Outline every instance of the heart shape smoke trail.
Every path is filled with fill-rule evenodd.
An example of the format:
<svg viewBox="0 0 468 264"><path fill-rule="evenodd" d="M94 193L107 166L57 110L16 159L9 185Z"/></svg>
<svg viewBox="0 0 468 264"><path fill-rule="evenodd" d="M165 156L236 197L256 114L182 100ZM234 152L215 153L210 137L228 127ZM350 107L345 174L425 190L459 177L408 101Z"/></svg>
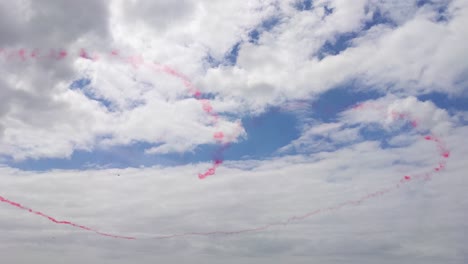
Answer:
<svg viewBox="0 0 468 264"><path fill-rule="evenodd" d="M290 217L282 221L267 224L250 228L227 231L195 232L189 232L151 237L154 239L164 239L180 237L197 236L230 235L262 231L277 226L285 226L295 221L299 221L319 214L338 210L344 207L358 205L368 200L381 196L398 189L402 186L416 180L429 180L434 174L446 169L446 161L450 156L450 152L441 139L434 135L425 135L422 139L435 143L441 159L435 167L424 173L413 175L405 175L396 183L356 199L352 200L348 200L335 206L320 208L303 214ZM201 102L204 111L212 117L216 123L219 117L208 100L202 99L200 91L191 83L187 77L171 68L167 66L161 65L154 63L145 63L141 57L129 57L125 59L135 67L143 65L147 66L159 71L162 71L181 80L192 96ZM99 235L119 239L135 240L138 237L117 235L103 232L98 230L66 220L59 220L42 212L27 207L19 203L0 196L0 202L1 202L47 219L56 224L67 225L77 228L95 233ZM229 142L222 144L217 153L217 157L213 161L213 166L204 173L199 174L199 178L203 179L210 175L214 175L217 167L222 164L222 152L229 146ZM391 111L392 118L402 119L408 121L414 128L418 126L417 121L412 119L408 114ZM96 55L90 56L83 48L78 55L82 58L97 61L100 56ZM350 109L357 111L368 108L376 111L380 110L365 104L359 104ZM53 53L49 58L62 59L69 54L62 50L57 54ZM214 133L213 137L221 144L224 137L222 130ZM25 50L22 49L16 53L23 61L27 58ZM29 58L37 58L38 51L32 51ZM117 51L112 51L110 56L119 56ZM3 49L0 53L3 54Z"/></svg>

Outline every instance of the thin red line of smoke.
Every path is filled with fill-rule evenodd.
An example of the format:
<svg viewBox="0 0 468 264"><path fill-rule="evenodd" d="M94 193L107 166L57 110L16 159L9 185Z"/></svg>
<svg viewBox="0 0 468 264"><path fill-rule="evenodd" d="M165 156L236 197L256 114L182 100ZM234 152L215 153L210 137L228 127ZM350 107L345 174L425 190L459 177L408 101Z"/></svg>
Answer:
<svg viewBox="0 0 468 264"><path fill-rule="evenodd" d="M131 240L136 239L135 237L125 236L116 235L108 233L101 232L99 231L86 226L77 224L69 221L59 220L56 219L39 211L34 210L15 202L1 196L0 197L0 202L2 202L18 208L27 211L31 213L45 218L57 224L67 225L84 230L93 232L99 235L115 238L122 239L126 239Z"/></svg>
<svg viewBox="0 0 468 264"><path fill-rule="evenodd" d="M163 72L180 80L187 89L190 95L194 97L200 103L203 110L206 113L213 119L213 125L217 125L219 119L219 115L214 110L209 100L202 98L202 94L200 90L194 86L188 77L168 66L152 62L147 62L140 56L121 56L119 51L113 50L108 54L109 58L118 59L131 65L136 68L144 66L156 71ZM9 61L17 58L21 61L25 61L28 59L39 59L43 58L48 59L62 60L70 56L70 53L63 49L52 49L45 53L37 49L34 49L29 52L25 49L22 48L17 50L10 50L0 49L0 55L4 55ZM218 144L221 145L217 151L215 157L212 161L212 166L210 167L204 172L198 175L199 179L204 179L215 174L217 169L223 162L222 153L230 146L229 142L225 142L225 134L221 131L216 131L213 135L213 137ZM75 55L76 55L80 58L97 61L104 57L97 53L91 53L81 48Z"/></svg>
<svg viewBox="0 0 468 264"><path fill-rule="evenodd" d="M435 142L439 153L440 159L437 165L427 172L411 175L403 175L396 184L390 186L368 194L357 199L349 200L337 205L322 208L299 215L292 216L284 220L251 228L228 231L190 232L157 236L151 238L156 239L164 239L180 237L199 236L228 235L232 235L253 232L257 232L266 230L276 226L285 226L293 222L303 220L316 215L335 211L347 206L356 206L370 199L382 196L399 188L404 185L416 180L430 180L434 173L438 173L446 168L446 161L450 156L450 151L441 139L434 135L425 135L423 140ZM84 230L93 232L103 236L121 239L137 239L136 237L115 235L98 231L94 229L68 221L58 220L41 212L33 210L16 202L0 196L0 201L45 218L57 224L67 225ZM200 99L201 93L190 82L187 77L168 67L155 64L150 65L157 67L162 67L163 71L179 78L183 80L184 84L197 99ZM407 121L415 128L418 126L418 122L406 113L401 113L394 111L389 114L393 119L401 119ZM198 177L202 178L214 174L217 167L222 163L222 159L214 159L212 168ZM373 107L372 105L358 104L350 109L357 111L367 108L377 111L383 109L380 107ZM203 106L205 111L215 118L216 123L218 115L214 113L210 104L206 101L202 101ZM133 58L129 61L135 66L143 64L142 58ZM89 55L81 50L80 56L84 58L97 60L98 56L89 57ZM223 132L216 132L213 137L220 141L224 138ZM229 146L229 141L220 148L218 155L221 155L222 151ZM111 51L112 57L119 54L115 51ZM20 52L20 58L25 57L24 52ZM1 55L3 50L0 50Z"/></svg>

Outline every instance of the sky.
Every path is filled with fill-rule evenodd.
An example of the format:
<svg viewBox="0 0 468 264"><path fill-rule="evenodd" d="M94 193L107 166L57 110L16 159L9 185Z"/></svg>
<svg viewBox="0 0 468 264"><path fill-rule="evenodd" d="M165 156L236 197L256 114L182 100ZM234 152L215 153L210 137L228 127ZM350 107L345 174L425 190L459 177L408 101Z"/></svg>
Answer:
<svg viewBox="0 0 468 264"><path fill-rule="evenodd" d="M164 0L0 1L0 238L0 256L5 263L219 263L220 259L226 263L467 263L468 199L467 189L468 81L468 0L250 0L246 1Z"/></svg>

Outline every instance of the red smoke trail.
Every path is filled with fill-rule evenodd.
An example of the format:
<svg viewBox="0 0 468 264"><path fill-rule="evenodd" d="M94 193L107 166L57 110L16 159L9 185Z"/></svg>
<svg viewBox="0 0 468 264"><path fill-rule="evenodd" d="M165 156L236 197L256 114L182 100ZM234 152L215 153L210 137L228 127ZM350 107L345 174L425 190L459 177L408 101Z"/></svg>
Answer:
<svg viewBox="0 0 468 264"><path fill-rule="evenodd" d="M146 63L141 56L129 56L124 58L119 56L119 51L113 49L110 53L111 57L123 59L124 63L128 63L137 69L138 67L143 65L151 69L163 72L180 79L191 95L199 101L205 113L212 117L214 126L218 124L219 116L214 110L209 100L201 98L202 94L191 82L189 78L183 74L168 66L155 63ZM199 174L199 179L205 179L206 177L214 175L217 167L221 165L223 161L222 159L213 159L213 165L203 173ZM96 61L101 57L97 54L92 55L83 48L78 51L78 57L81 58ZM49 58L60 60L68 56L68 52L61 49L57 55L54 49L50 50ZM18 55L22 61L26 60L28 52L24 49L19 49L18 51L10 52L8 58L12 58ZM222 132L219 131L214 133L214 137L221 146L217 152L223 151L227 149L227 144L222 144ZM29 53L32 58L37 58L39 53L36 48ZM4 48L0 50L0 55L4 53L6 54L9 52L4 52Z"/></svg>
<svg viewBox="0 0 468 264"><path fill-rule="evenodd" d="M228 231L223 230L206 232L190 232L175 234L164 235L153 237L153 239L167 239L181 237L200 236L233 235L245 233L264 231L277 226L286 226L291 223L304 220L313 216L342 209L343 207L356 206L368 200L382 196L398 189L404 185L409 183L414 180L430 180L434 173L440 172L446 168L446 159L450 157L450 152L441 139L433 135L423 136L423 138L428 141L434 141L439 152L441 159L436 167L426 172L409 176L411 175L406 175L401 178L399 182L390 186L368 194L357 199L349 200L337 205L322 208L311 211L301 215L295 215L284 220L255 227L243 229ZM398 119L406 119L415 128L418 123L407 114L393 112L390 114ZM365 106L361 104L352 108L355 110L363 109Z"/></svg>
<svg viewBox="0 0 468 264"><path fill-rule="evenodd" d="M69 225L70 226L93 232L100 235L115 238L132 240L137 239L134 237L117 235L106 233L101 232L85 226L81 225L68 221L66 221L58 220L41 212L31 209L20 204L7 199L1 196L0 197L0 202L6 203L10 205L37 215L45 218L57 224Z"/></svg>
<svg viewBox="0 0 468 264"><path fill-rule="evenodd" d="M228 231L221 231L199 232L189 232L177 234L164 235L160 236L153 237L153 239L167 239L180 237L199 236L229 235L236 235L246 233L263 231L279 226L286 226L294 222L301 221L316 215L322 214L338 210L346 206L356 206L370 199L378 197L388 193L401 186L397 184L389 188L385 188L378 191L374 192L355 200L350 200L334 206L326 207L319 209L300 215L290 217L284 220L255 227L236 230ZM406 182L410 180L405 180Z"/></svg>
<svg viewBox="0 0 468 264"><path fill-rule="evenodd" d="M19 57L20 55L21 60L24 60L22 61L26 60L26 56L25 58L26 54L26 51L24 49L20 49L18 52Z"/></svg>
<svg viewBox="0 0 468 264"><path fill-rule="evenodd" d="M449 151L445 146L441 139L440 139L432 135L423 137L426 140L436 142L440 153L438 154L445 159L440 161L437 167L432 170L425 173L413 175L413 176L406 175L401 178L398 183L391 186L368 194L357 199L346 201L337 205L322 208L299 215L295 215L284 220L255 227L228 231L221 230L206 232L189 232L151 237L154 239L167 239L180 237L201 236L230 235L235 235L245 233L264 231L279 226L286 226L291 223L304 220L313 216L339 210L344 207L357 206L368 200L379 197L396 190L415 179L429 180L434 173L439 172L445 168L446 160L449 156ZM0 196L0 201L37 215L44 217L57 224L63 224L93 232L100 235L113 238L134 240L139 238L128 236L123 236L100 232L91 228L68 221L59 221L52 217L38 211L33 210ZM222 162L219 160L215 160L214 164L216 165ZM207 173L211 173L210 169Z"/></svg>
<svg viewBox="0 0 468 264"><path fill-rule="evenodd" d="M423 139L435 142L441 159L435 167L429 171L424 173L412 175L406 175L401 178L398 183L366 195L354 200L349 200L337 205L314 210L301 215L295 215L284 220L255 227L229 231L191 232L158 236L152 238L157 239L164 239L180 237L199 236L226 235L242 234L243 233L263 231L276 226L285 226L296 221L300 221L319 214L336 211L348 206L356 206L368 200L382 196L399 188L405 184L409 183L417 179L424 180L429 180L436 173L440 172L446 168L446 161L450 156L450 152L441 139L434 135L427 135ZM133 240L138 238L129 236L123 236L100 232L94 229L68 221L58 220L41 212L29 208L0 196L0 202L2 202L45 218L57 224L67 225L84 230L93 232L100 235L113 238ZM185 86L195 98L201 102L203 110L208 114L214 118L216 124L218 115L214 111L209 101L201 99L201 92L194 86L191 83L187 77L168 67L155 64L146 65L163 71L182 80ZM199 178L205 178L215 173L216 169L222 162L222 154L225 149L229 147L229 142L222 144L222 145L215 155L212 167L208 169L205 173L199 174ZM391 114L394 119L404 119L410 122L413 127L419 126L417 120L411 119L408 114L402 114L394 111ZM5 54L9 60L17 54L22 60L27 58L27 54L25 50L7 54L3 49L0 49L0 55ZM140 57L130 57L127 61L136 67L144 63ZM217 131L213 136L218 143L222 143L225 136L223 132ZM96 61L98 57L97 55L90 57L87 52L81 49L80 57ZM371 106L364 104L358 104L351 109L358 110ZM62 59L67 56L67 52L62 50L59 54L57 59ZM30 54L31 58L37 58L39 53L36 49ZM117 51L112 51L111 56L119 56ZM382 110L382 107L374 107L373 110Z"/></svg>
<svg viewBox="0 0 468 264"><path fill-rule="evenodd" d="M218 124L219 115L214 111L210 101L206 99L201 99L201 93L190 81L188 77L166 65L160 65L155 63L150 65L150 68L162 71L179 79L183 82L185 87L186 87L193 97L197 99L201 103L203 111L213 118L214 125ZM216 169L223 163L222 153L231 145L227 143L221 145L217 152L217 158L213 159L213 165L204 172L199 174L198 176L201 180L213 175L216 173ZM213 137L221 144L224 137L223 131L218 131L214 133Z"/></svg>
<svg viewBox="0 0 468 264"><path fill-rule="evenodd" d="M153 237L153 239L167 239L181 237L200 236L233 235L245 233L263 231L278 226L286 226L291 223L304 220L313 216L330 212L342 209L343 207L356 206L368 200L382 196L399 188L415 179L429 180L434 173L439 172L445 168L446 160L451 154L441 139L433 135L424 136L425 141L434 141L439 151L439 155L443 158L435 169L425 173L413 175L413 176L406 175L401 178L399 182L391 186L368 194L357 199L347 201L337 205L322 208L311 211L301 215L295 215L284 220L251 228L228 231L218 230L219 231L201 232L190 232L175 234L165 235ZM68 221L59 221L40 212L34 211L19 204L0 197L0 201L4 202L30 212L44 217L58 224L66 224L102 235L114 238L129 239L138 239L134 237L114 235L100 232L84 226L72 223ZM221 163L220 159L214 161L215 166ZM210 169L207 173L211 173Z"/></svg>

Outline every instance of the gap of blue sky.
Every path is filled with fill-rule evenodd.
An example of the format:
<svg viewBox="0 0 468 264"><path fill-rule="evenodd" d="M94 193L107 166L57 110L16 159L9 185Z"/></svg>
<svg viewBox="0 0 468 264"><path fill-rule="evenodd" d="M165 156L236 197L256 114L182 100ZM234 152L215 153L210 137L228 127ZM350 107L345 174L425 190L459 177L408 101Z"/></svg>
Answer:
<svg viewBox="0 0 468 264"><path fill-rule="evenodd" d="M87 78L82 78L80 79L74 80L70 86L70 89L74 89L79 90L86 96L90 99L98 102L103 106L107 108L110 112L112 110L111 108L112 104L111 102L103 98L96 95L88 89L92 82L91 79Z"/></svg>
<svg viewBox="0 0 468 264"><path fill-rule="evenodd" d="M155 145L144 142L134 142L133 144L124 146L116 146L108 148L99 148L88 151L79 150L74 152L69 159L49 158L36 160L32 159L16 162L11 159L6 163L10 166L26 170L73 169L81 169L99 167L110 167L117 168L151 166L171 166L202 162L210 162L220 146L215 144L198 146L193 152L165 154L145 154L144 150ZM257 116L249 116L242 118L242 123L248 136L243 140L232 145L224 151L223 158L227 160L258 159L264 159L277 155L276 150L287 145L301 135L301 120L293 112L285 111L278 107L271 107L265 112ZM315 100L309 102L310 107L306 111L307 118L312 119L319 123L327 123L336 122L339 113L362 101L378 98L382 95L374 91L357 90L348 86L330 90L322 94ZM418 96L419 100L432 102L438 107L449 111L468 110L468 98L451 98L444 94L436 93L432 93ZM377 127L370 127L361 129L362 140L369 140L380 141L383 148L390 147L386 140L396 134L411 130L410 124L405 124L397 131L389 132ZM91 83L85 79L79 79L70 86L71 89L80 89L79 85L84 86ZM336 145L337 149L347 144ZM294 151L287 154L295 154Z"/></svg>

